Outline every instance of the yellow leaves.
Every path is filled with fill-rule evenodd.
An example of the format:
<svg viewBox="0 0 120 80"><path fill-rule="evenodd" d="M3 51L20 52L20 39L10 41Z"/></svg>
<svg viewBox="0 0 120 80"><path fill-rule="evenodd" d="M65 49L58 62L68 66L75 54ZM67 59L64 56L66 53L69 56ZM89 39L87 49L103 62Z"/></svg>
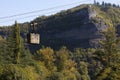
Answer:
<svg viewBox="0 0 120 80"><path fill-rule="evenodd" d="M60 76L61 79L59 80L76 80L76 74L77 76L76 71L77 73L76 64L73 60L72 61L69 57L69 50L65 47L62 48L58 51L57 51L54 53L53 49L52 49L48 47L44 48L43 48L37 51L37 56L38 54L40 58L38 63L36 64L39 65L40 68L38 69L43 69L46 73L46 75L50 76L52 74L55 72L56 72L62 75L62 79ZM42 70L38 70L41 72L42 72Z"/></svg>
<svg viewBox="0 0 120 80"><path fill-rule="evenodd" d="M41 48L39 52L47 55L47 54L52 55L53 55L54 52L53 49L52 49L49 47L43 49L42 50Z"/></svg>
<svg viewBox="0 0 120 80"><path fill-rule="evenodd" d="M75 73L73 73L68 70L65 70L60 73L64 74L64 78L63 76L62 80L77 80L76 77Z"/></svg>
<svg viewBox="0 0 120 80"><path fill-rule="evenodd" d="M119 62L116 55L118 54L120 49L119 48L120 38L118 38L116 33L115 26L114 28L111 24L110 28L109 26L106 30L105 29L103 33L104 39L103 41L102 39L100 43L102 48L104 52L104 54L102 54L100 62L101 60L103 64L105 67L105 68L101 73L96 80L105 80L110 79L111 80L114 75L113 75L111 71L114 71L113 66L116 70L117 68L119 67L115 65L119 65ZM116 73L117 71L118 70L115 71ZM111 75L113 76L110 76Z"/></svg>
<svg viewBox="0 0 120 80"><path fill-rule="evenodd" d="M68 58L68 54L69 52L66 47L62 47L59 51L56 52L57 57L58 57L63 60L67 60Z"/></svg>
<svg viewBox="0 0 120 80"><path fill-rule="evenodd" d="M116 43L114 43L110 46L113 48L116 48L117 47Z"/></svg>
<svg viewBox="0 0 120 80"><path fill-rule="evenodd" d="M30 66L25 66L27 67L23 68L24 72L24 75L22 76L26 76L30 79L27 80L37 80L39 77L40 76L36 73L34 68Z"/></svg>
<svg viewBox="0 0 120 80"><path fill-rule="evenodd" d="M52 49L49 47L41 49L38 51L36 52L41 55L43 60L53 61L53 57L54 53L53 49Z"/></svg>
<svg viewBox="0 0 120 80"><path fill-rule="evenodd" d="M2 80L39 80L39 76L36 72L34 67L30 66L24 66L24 67L19 65L13 64L7 64L9 65L4 65L2 74L1 75Z"/></svg>
<svg viewBox="0 0 120 80"><path fill-rule="evenodd" d="M105 68L103 72L102 72L100 76L97 76L99 77L95 80L102 80L106 79L106 78L111 71L111 68L109 67L107 68Z"/></svg>
<svg viewBox="0 0 120 80"><path fill-rule="evenodd" d="M74 72L76 71L76 67L75 69L76 63L75 62L71 60L67 60L66 63L66 68L65 66L66 69L71 71Z"/></svg>
<svg viewBox="0 0 120 80"><path fill-rule="evenodd" d="M117 39L115 29L113 26L111 26L109 27L103 31L104 40L101 40L100 43L102 46L102 47L106 47L105 46L110 49L117 47L118 44L116 44L120 41L118 40Z"/></svg>
<svg viewBox="0 0 120 80"><path fill-rule="evenodd" d="M40 61L44 63L47 69L51 71L54 70L55 70L53 60L54 62L54 53L53 49L49 48L51 47L45 47L47 48L43 48L36 52L38 53L36 54L40 55L38 57Z"/></svg>
<svg viewBox="0 0 120 80"><path fill-rule="evenodd" d="M105 34L110 35L114 33L115 33L115 28L113 27L114 26L109 23L108 25L111 25L109 27L103 30L103 34ZM109 34L107 34L107 33L108 33Z"/></svg>
<svg viewBox="0 0 120 80"><path fill-rule="evenodd" d="M3 40L2 36L0 36L0 41Z"/></svg>

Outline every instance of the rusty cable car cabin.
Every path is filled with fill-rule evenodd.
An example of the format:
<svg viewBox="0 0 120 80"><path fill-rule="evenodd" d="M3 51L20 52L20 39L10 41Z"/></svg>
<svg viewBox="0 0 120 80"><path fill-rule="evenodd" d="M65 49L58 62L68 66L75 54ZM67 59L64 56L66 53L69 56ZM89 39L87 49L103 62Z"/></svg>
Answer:
<svg viewBox="0 0 120 80"><path fill-rule="evenodd" d="M40 44L40 33L39 35L36 31L36 27L37 23L33 22L30 24L30 29L28 35L27 34L28 43L33 44Z"/></svg>

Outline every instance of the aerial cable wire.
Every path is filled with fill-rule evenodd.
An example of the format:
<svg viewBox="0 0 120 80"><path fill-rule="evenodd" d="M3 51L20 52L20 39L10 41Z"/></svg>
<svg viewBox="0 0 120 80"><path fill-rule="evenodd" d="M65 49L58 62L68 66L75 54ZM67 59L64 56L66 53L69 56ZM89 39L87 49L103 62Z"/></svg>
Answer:
<svg viewBox="0 0 120 80"><path fill-rule="evenodd" d="M38 16L38 17L42 15L43 14L38 14L40 15L37 14L35 15L31 15L23 17L15 18L15 20L20 20L33 17ZM9 20L1 21L0 22L0 23L11 22L12 22L13 19L7 19ZM48 14L56 12L57 11L49 11L51 12L42 13L44 14Z"/></svg>
<svg viewBox="0 0 120 80"><path fill-rule="evenodd" d="M58 6L49 8L39 10L27 12L26 13L22 13L13 15L2 17L0 17L0 19L4 19L11 18L19 16L28 15L29 14L36 13L44 11L46 11L54 9L63 7L75 4L84 2L88 2L88 0L84 0L84 1L77 2L68 4ZM90 1L91 0L89 0L89 1Z"/></svg>

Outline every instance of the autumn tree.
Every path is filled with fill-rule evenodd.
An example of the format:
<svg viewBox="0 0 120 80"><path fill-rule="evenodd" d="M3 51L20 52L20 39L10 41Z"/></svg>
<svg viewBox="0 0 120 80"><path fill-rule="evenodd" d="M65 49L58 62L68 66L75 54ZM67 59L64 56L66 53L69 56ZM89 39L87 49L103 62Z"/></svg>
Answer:
<svg viewBox="0 0 120 80"><path fill-rule="evenodd" d="M104 53L106 57L104 59L105 63L106 62L105 66L112 66L112 62L115 62L113 60L115 57L115 55L118 55L120 49L119 46L120 42L120 38L117 38L117 36L116 31L114 27L110 26L108 29L104 30L103 34L104 38L105 39L100 41L101 47L102 48Z"/></svg>
<svg viewBox="0 0 120 80"><path fill-rule="evenodd" d="M116 31L114 27L111 26L109 27L105 30L103 32L104 39L100 41L101 47L101 53L102 51L101 55L98 56L98 57L100 61L104 61L104 62L103 66L104 64L104 68L103 70L98 77L97 80L104 80L102 79L108 80L112 80L117 77L119 78L115 80L119 80L120 78L120 77L118 77L120 74L119 68L120 66L120 51L119 53L120 49L119 47L120 43L120 38L117 37Z"/></svg>
<svg viewBox="0 0 120 80"><path fill-rule="evenodd" d="M72 59L71 61L69 54L70 52L66 47L62 47L59 51L56 52L56 59L55 63L56 61L57 70L58 72L63 74L62 79L65 80L74 80L79 79L79 73L76 68L76 66L75 68L76 64Z"/></svg>
<svg viewBox="0 0 120 80"><path fill-rule="evenodd" d="M38 50L35 58L39 61L41 61L41 62L45 64L43 65L45 65L47 69L51 71L55 69L54 65L53 61L54 63L54 50L49 47L45 47L47 48L43 48L39 50Z"/></svg>

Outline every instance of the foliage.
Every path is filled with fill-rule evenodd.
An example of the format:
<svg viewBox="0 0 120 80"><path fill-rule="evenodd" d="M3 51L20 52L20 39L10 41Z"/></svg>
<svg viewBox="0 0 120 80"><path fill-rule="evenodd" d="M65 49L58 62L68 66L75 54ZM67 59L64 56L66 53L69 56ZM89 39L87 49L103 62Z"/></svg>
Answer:
<svg viewBox="0 0 120 80"><path fill-rule="evenodd" d="M119 47L120 41L119 37L118 39L115 31L115 28L111 26L103 32L104 38L105 39L100 41L101 47L102 48L101 53L95 53L99 56L96 56L100 59L98 60L102 62L104 66L103 71L102 69L99 76L98 74L98 79L96 80L101 80L105 79L103 80L109 80L107 79L111 80L115 79L114 80L120 79L119 76L118 78L120 72L119 69L120 65L119 61L120 55L119 53L120 49Z"/></svg>
<svg viewBox="0 0 120 80"><path fill-rule="evenodd" d="M54 53L53 49L52 49L48 47L46 48L44 48L37 51L37 59L41 61L43 64L44 62L44 64L48 70L54 70L55 69L53 61L54 61Z"/></svg>
<svg viewBox="0 0 120 80"><path fill-rule="evenodd" d="M3 68L2 74L0 75L0 79L3 80L35 80L40 77L35 73L35 72L34 68L30 67L31 66L22 67L18 65L12 64L7 64L9 65L4 65ZM28 73L29 73L29 74L28 75Z"/></svg>
<svg viewBox="0 0 120 80"><path fill-rule="evenodd" d="M79 66L78 70L81 75L80 79L81 77L81 80L90 80L90 78L88 74L87 64L86 63L81 61L80 64L80 68Z"/></svg>

